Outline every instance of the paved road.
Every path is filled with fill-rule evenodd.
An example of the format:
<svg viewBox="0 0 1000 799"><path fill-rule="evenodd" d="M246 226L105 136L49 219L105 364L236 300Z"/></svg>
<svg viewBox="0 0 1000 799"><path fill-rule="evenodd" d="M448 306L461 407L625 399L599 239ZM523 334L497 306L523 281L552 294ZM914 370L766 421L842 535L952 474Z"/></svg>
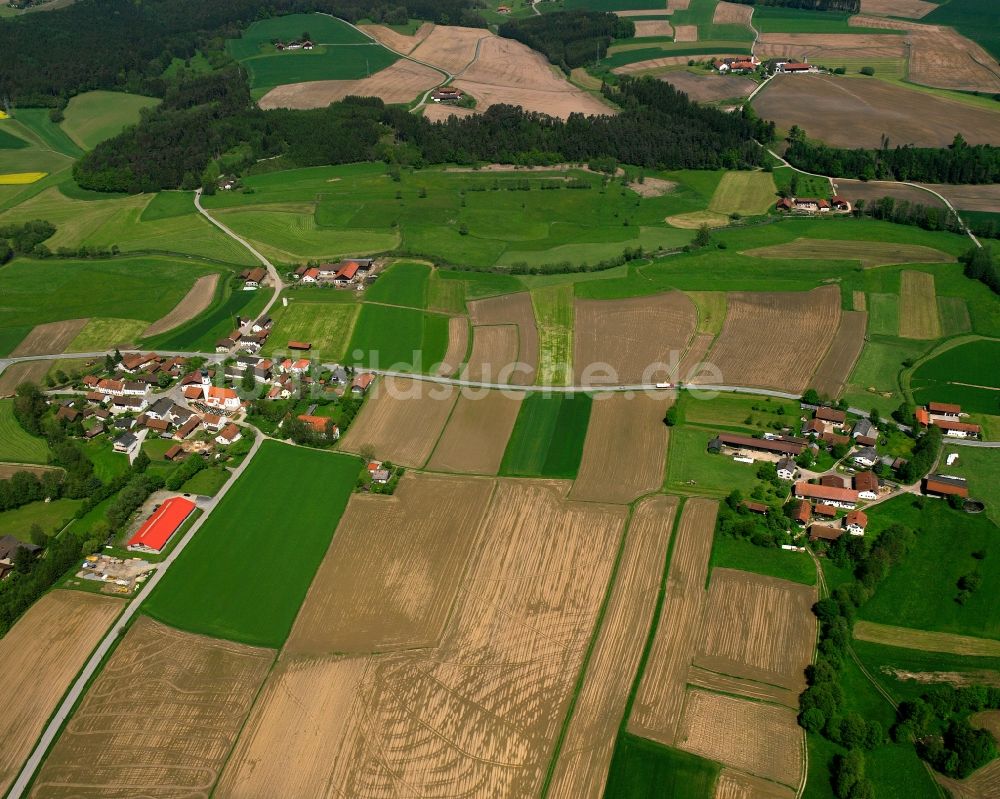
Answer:
<svg viewBox="0 0 1000 799"><path fill-rule="evenodd" d="M258 435L244 460L233 472L231 477L215 497L198 505L203 508L203 513L164 560L158 566L149 579L127 606L112 628L94 651L47 725L7 796L7 799L20 799L25 793L45 755L74 706L83 694L89 680L93 677L102 661L115 644L128 621L137 614L143 602L151 593L168 569L178 557L255 456L264 438Z"/></svg>

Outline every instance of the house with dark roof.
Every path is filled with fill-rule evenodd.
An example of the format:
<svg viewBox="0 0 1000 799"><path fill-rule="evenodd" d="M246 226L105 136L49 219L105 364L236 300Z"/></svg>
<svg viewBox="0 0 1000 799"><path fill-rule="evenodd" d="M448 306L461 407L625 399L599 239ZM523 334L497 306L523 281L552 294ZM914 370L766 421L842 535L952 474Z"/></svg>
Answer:
<svg viewBox="0 0 1000 799"><path fill-rule="evenodd" d="M877 499L880 483L879 479L875 473L870 471L864 471L856 474L853 479L853 486L859 493L859 499L872 500Z"/></svg>
<svg viewBox="0 0 1000 799"><path fill-rule="evenodd" d="M780 479L789 481L793 480L797 471L797 465L793 459L787 456L780 459L776 465L777 474Z"/></svg>
<svg viewBox="0 0 1000 799"><path fill-rule="evenodd" d="M841 537L846 531L841 527L816 523L809 526L809 537L810 541L823 541L830 542L835 541Z"/></svg>

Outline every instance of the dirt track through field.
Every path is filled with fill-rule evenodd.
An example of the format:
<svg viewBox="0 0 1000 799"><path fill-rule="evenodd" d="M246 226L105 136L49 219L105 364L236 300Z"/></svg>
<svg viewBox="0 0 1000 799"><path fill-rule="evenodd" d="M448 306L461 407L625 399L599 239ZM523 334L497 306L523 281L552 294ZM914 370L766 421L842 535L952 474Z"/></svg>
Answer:
<svg viewBox="0 0 1000 799"><path fill-rule="evenodd" d="M413 35L399 33L384 25L372 24L357 25L361 30L373 37L380 43L391 49L404 54L408 54L427 38L435 27L432 23L424 22Z"/></svg>
<svg viewBox="0 0 1000 799"><path fill-rule="evenodd" d="M930 263L951 263L955 261L954 256L937 249L921 245L904 244L874 241L852 241L800 238L782 244L745 250L741 254L754 257L823 260L857 260L866 268L895 264Z"/></svg>
<svg viewBox="0 0 1000 799"><path fill-rule="evenodd" d="M678 503L675 497L660 495L644 499L635 509L628 531L625 547L614 585L582 687L557 760L547 796L551 799L601 799L619 727L652 619Z"/></svg>
<svg viewBox="0 0 1000 799"><path fill-rule="evenodd" d="M318 656L392 651L437 645L461 584L461 578L477 538L477 531L494 486L490 480L410 473L401 480L393 497L353 495L328 551L314 579L283 651L283 657Z"/></svg>
<svg viewBox="0 0 1000 799"><path fill-rule="evenodd" d="M530 293L520 292L487 299L468 302L468 308L473 325L513 325L517 327L518 350L517 361L525 367L512 374L507 382L517 385L533 385L536 375L539 349L538 336Z"/></svg>
<svg viewBox="0 0 1000 799"><path fill-rule="evenodd" d="M31 795L40 799L155 797L208 797L273 660L274 651L177 631L143 616L129 631L75 711L40 770Z"/></svg>
<svg viewBox="0 0 1000 799"><path fill-rule="evenodd" d="M469 330L468 320L464 317L450 317L449 322L449 340L448 347L438 374L444 376L451 376L457 373L467 354Z"/></svg>
<svg viewBox="0 0 1000 799"><path fill-rule="evenodd" d="M410 55L415 59L440 68L454 75L461 73L476 57L477 43L492 36L489 30L456 26L435 26Z"/></svg>
<svg viewBox="0 0 1000 799"><path fill-rule="evenodd" d="M574 356L575 382L581 385L627 384L640 382L649 383L662 381L677 382L676 367L697 327L697 310L690 298L678 290L661 294L618 300L593 300L575 299Z"/></svg>
<svg viewBox="0 0 1000 799"><path fill-rule="evenodd" d="M714 799L795 799L796 792L785 786L729 768L724 768L720 774L715 787Z"/></svg>
<svg viewBox="0 0 1000 799"><path fill-rule="evenodd" d="M377 381L360 413L342 439L341 448L350 452L359 452L366 445L373 447L375 457L405 466L416 467L422 466L430 455L446 423L459 393L452 386L435 384L406 378L383 377Z"/></svg>
<svg viewBox="0 0 1000 799"><path fill-rule="evenodd" d="M662 487L668 442L668 429L662 420L670 402L665 395L653 396L641 393L633 397L617 393L595 395L579 470L570 495L572 499L627 503L646 493L657 490Z"/></svg>
<svg viewBox="0 0 1000 799"><path fill-rule="evenodd" d="M506 375L511 374L511 370L518 360L519 344L519 331L517 325L491 325L487 326L474 326L473 331L473 343L470 355L462 376L466 380L490 383L508 383Z"/></svg>
<svg viewBox="0 0 1000 799"><path fill-rule="evenodd" d="M5 794L62 696L125 604L121 600L77 591L55 590L37 600L0 640L0 680L4 686L4 705L0 720L0 794Z"/></svg>
<svg viewBox="0 0 1000 799"><path fill-rule="evenodd" d="M921 339L936 339L941 337L941 328L936 297L934 275L929 273L906 270L901 273L900 307L899 314L899 335L904 338Z"/></svg>
<svg viewBox="0 0 1000 799"><path fill-rule="evenodd" d="M826 286L806 292L787 292L765 293L737 292L728 295L728 313L722 332L707 359L719 369L724 384L762 387L799 393L805 390L813 373L830 346L840 321L840 289L835 286Z"/></svg>
<svg viewBox="0 0 1000 799"><path fill-rule="evenodd" d="M725 693L759 701L765 701L797 709L799 692L764 683L754 680L730 676L692 665L687 676L688 685L720 693Z"/></svg>
<svg viewBox="0 0 1000 799"><path fill-rule="evenodd" d="M148 337L169 331L196 317L210 306L214 297L219 277L217 273L199 277L188 292L171 311L153 323L143 331L142 336Z"/></svg>
<svg viewBox="0 0 1000 799"><path fill-rule="evenodd" d="M829 350L819 366L811 382L812 386L822 396L838 398L843 390L864 345L868 316L864 310L858 311L842 311L840 324ZM863 305L865 295L861 293Z"/></svg>
<svg viewBox="0 0 1000 799"><path fill-rule="evenodd" d="M1000 657L1000 641L948 633L941 633L887 625L864 621L857 621L853 629L854 637L859 640L903 648L970 656Z"/></svg>
<svg viewBox="0 0 1000 799"><path fill-rule="evenodd" d="M509 439L521 406L523 395L512 396L500 391L483 391L463 390L428 464L428 469L449 472L494 475L498 472Z"/></svg>
<svg viewBox="0 0 1000 799"><path fill-rule="evenodd" d="M20 343L10 352L10 357L20 357L61 353L86 325L89 319L83 318L36 325Z"/></svg>
<svg viewBox="0 0 1000 799"><path fill-rule="evenodd" d="M816 635L816 620L810 609L817 599L815 588L785 580L732 569L716 568L712 572L707 605L705 611L705 628L699 651L694 660L696 665L714 672L780 686L798 693L806 688L803 671L811 661Z"/></svg>
<svg viewBox="0 0 1000 799"><path fill-rule="evenodd" d="M705 584L718 505L715 501L701 498L691 498L685 503L678 528L671 558L665 598L657 629L628 723L628 730L634 734L653 739L669 746L675 745L684 704L686 679L690 663L702 634L702 611L705 599Z"/></svg>

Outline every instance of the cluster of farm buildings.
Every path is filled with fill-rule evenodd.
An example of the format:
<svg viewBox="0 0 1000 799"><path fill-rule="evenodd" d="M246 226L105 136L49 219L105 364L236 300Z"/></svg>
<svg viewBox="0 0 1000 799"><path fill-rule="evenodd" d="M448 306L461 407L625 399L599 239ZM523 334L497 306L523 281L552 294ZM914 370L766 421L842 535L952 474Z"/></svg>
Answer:
<svg viewBox="0 0 1000 799"><path fill-rule="evenodd" d="M822 198L806 198L786 197L779 200L776 204L776 210L785 212L805 214L842 213L849 213L852 209L851 204L846 198L839 196L834 196L829 200Z"/></svg>
<svg viewBox="0 0 1000 799"><path fill-rule="evenodd" d="M960 405L947 403L931 402L924 407L917 408L915 414L918 424L924 428L932 426L942 429L943 435L954 438L979 438L981 434L981 427L977 424L960 421L963 414Z"/></svg>
<svg viewBox="0 0 1000 799"><path fill-rule="evenodd" d="M304 285L332 285L340 287L347 287L353 284L358 284L372 273L375 263L374 259L366 258L361 258L310 266L301 266L294 270L292 277Z"/></svg>
<svg viewBox="0 0 1000 799"><path fill-rule="evenodd" d="M746 74L755 72L762 67L769 73L796 74L815 72L820 71L817 67L806 62L772 59L762 62L756 56L748 55L749 56L728 57L716 59L713 63L714 68L721 74Z"/></svg>

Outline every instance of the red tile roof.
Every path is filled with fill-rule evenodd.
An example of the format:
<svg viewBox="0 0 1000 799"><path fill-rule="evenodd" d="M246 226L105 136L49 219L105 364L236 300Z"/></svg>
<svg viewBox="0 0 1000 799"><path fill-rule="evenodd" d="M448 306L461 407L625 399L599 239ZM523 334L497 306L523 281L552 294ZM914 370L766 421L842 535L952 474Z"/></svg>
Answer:
<svg viewBox="0 0 1000 799"><path fill-rule="evenodd" d="M946 431L951 431L971 433L978 435L981 431L980 426L975 424L938 419L934 419L932 424Z"/></svg>
<svg viewBox="0 0 1000 799"><path fill-rule="evenodd" d="M359 267L357 263L352 261L345 264L336 273L335 278L348 280L353 279L357 272Z"/></svg>
<svg viewBox="0 0 1000 799"><path fill-rule="evenodd" d="M172 536L195 508L195 504L189 500L181 497L174 497L165 501L146 521L137 531L128 542L128 547L141 546L156 552L160 552Z"/></svg>
<svg viewBox="0 0 1000 799"><path fill-rule="evenodd" d="M866 527L868 523L868 518L865 512L860 510L852 510L847 513L846 518L846 522L848 526L856 525L862 528L862 529Z"/></svg>
<svg viewBox="0 0 1000 799"><path fill-rule="evenodd" d="M818 503L814 508L814 512L818 515L834 518L837 514L837 508L831 505L822 503Z"/></svg>
<svg viewBox="0 0 1000 799"><path fill-rule="evenodd" d="M858 499L858 491L851 489L826 486L804 482L797 482L794 488L794 492L796 496L815 499L842 502L856 502Z"/></svg>
<svg viewBox="0 0 1000 799"><path fill-rule="evenodd" d="M853 481L853 487L859 491L870 491L877 492L879 485L878 477L872 472L861 472L855 475Z"/></svg>
<svg viewBox="0 0 1000 799"><path fill-rule="evenodd" d="M930 402L927 407L931 413L952 414L959 414L961 411L961 405L935 402Z"/></svg>

